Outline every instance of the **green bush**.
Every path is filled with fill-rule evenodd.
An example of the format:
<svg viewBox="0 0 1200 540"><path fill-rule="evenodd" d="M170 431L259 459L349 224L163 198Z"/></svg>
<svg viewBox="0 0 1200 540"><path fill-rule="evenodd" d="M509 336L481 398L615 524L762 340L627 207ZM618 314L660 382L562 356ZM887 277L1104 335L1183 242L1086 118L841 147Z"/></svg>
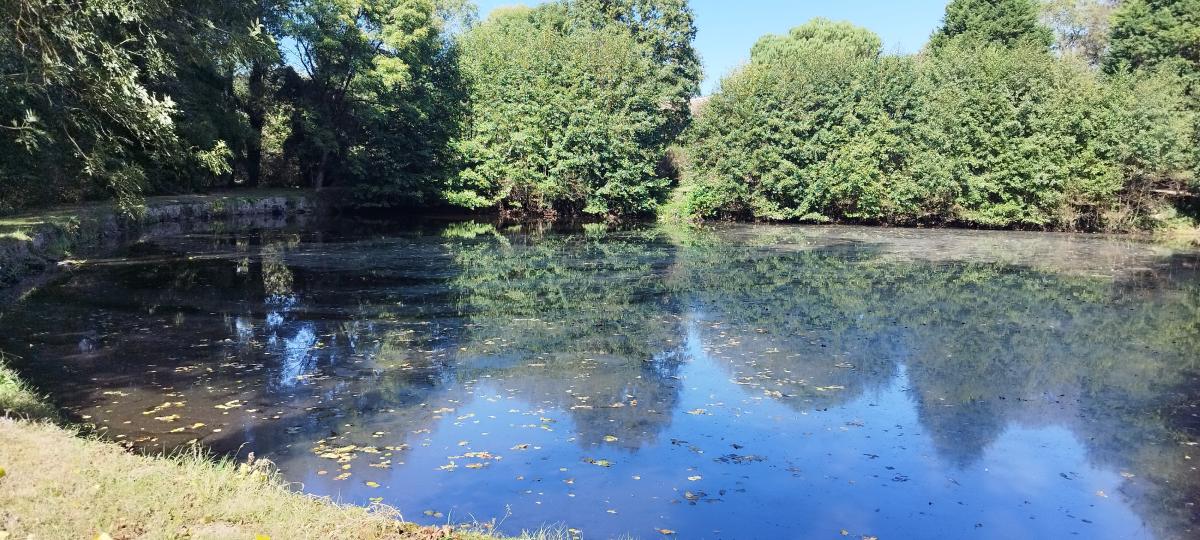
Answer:
<svg viewBox="0 0 1200 540"><path fill-rule="evenodd" d="M833 219L883 220L920 213L914 186L906 174L913 150L909 136L913 108L914 72L911 58L880 57L880 39L864 30L817 20L785 36L769 36L756 45L750 63L723 81L720 90L704 108L688 137L688 197L684 210L700 217L749 217L765 219L823 221Z"/></svg>
<svg viewBox="0 0 1200 540"><path fill-rule="evenodd" d="M660 174L657 167L680 124L680 113L686 115L686 99L680 99L680 92L693 93L696 74L663 72L677 63L656 54L652 43L643 43L629 26L586 9L586 3L551 3L536 9L515 8L498 12L462 37L462 73L467 85L471 113L466 135L456 143L465 169L445 195L451 203L470 208L492 208L528 215L634 215L651 213L666 195L671 181ZM683 44L690 48L690 35L683 35Z"/></svg>
<svg viewBox="0 0 1200 540"><path fill-rule="evenodd" d="M949 187L954 193L953 219L988 226L1071 226L1075 213L1092 213L1110 207L1121 186L1120 171L1103 146L1105 89L1100 79L1078 63L1060 61L1041 49L951 44L923 61L918 135L923 146L921 178L926 182Z"/></svg>
<svg viewBox="0 0 1200 540"><path fill-rule="evenodd" d="M766 220L904 222L950 222L989 227L1100 229L1143 227L1152 209L1151 188L1187 169L1192 153L1188 140L1195 116L1188 111L1179 77L1141 73L1106 77L1076 59L1060 59L1041 46L953 39L918 57L889 57L863 47L863 34L819 20L799 28L786 37L767 37L756 46L749 64L725 79L687 136L687 182L674 211L697 217L745 217Z"/></svg>

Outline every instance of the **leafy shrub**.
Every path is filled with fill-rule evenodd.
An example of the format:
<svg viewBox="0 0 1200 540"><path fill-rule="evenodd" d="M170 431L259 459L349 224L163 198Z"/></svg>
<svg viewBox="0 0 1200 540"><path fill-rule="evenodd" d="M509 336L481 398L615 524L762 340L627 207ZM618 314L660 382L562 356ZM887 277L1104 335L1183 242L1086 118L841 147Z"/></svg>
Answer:
<svg viewBox="0 0 1200 540"><path fill-rule="evenodd" d="M470 208L498 208L503 211L541 215L567 214L632 215L651 213L666 194L671 181L659 174L657 167L680 122L680 113L686 114L686 99L680 100L680 92L694 87L696 73L664 74L675 62L656 54L652 43L641 42L630 25L608 20L576 3L554 3L535 9L515 8L499 12L462 37L462 67L472 115L467 132L457 143L465 169L445 195L451 203ZM690 47L690 36L685 31L682 44Z"/></svg>

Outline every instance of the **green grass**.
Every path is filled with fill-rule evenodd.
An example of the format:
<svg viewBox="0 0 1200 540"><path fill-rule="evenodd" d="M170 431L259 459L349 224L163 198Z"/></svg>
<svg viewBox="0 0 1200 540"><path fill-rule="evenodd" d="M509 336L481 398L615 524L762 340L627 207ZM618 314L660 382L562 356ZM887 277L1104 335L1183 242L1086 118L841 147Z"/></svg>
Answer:
<svg viewBox="0 0 1200 540"><path fill-rule="evenodd" d="M57 413L53 406L48 403L28 385L18 378L16 374L6 363L4 354L0 353L0 416L30 419L57 419Z"/></svg>
<svg viewBox="0 0 1200 540"><path fill-rule="evenodd" d="M1200 224L1192 219L1184 217L1174 217L1166 221L1155 233L1155 239L1159 242L1168 246L1188 248L1200 247Z"/></svg>

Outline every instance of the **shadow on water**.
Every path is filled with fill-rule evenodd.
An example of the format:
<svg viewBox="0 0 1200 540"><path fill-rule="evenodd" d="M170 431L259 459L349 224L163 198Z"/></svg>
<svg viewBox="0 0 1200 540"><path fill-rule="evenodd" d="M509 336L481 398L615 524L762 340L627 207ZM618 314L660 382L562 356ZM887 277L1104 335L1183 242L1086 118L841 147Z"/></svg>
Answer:
<svg viewBox="0 0 1200 540"><path fill-rule="evenodd" d="M182 232L132 244L122 256L90 263L20 304L0 319L0 347L21 356L19 368L78 418L131 449L163 450L195 442L222 453L251 452L270 458L308 491L355 503L388 502L423 522L500 519L505 532L562 521L592 536L657 536L657 528L703 538L839 536L1008 538L1013 537L1188 538L1197 531L1200 476L1193 466L1200 395L1200 257L1118 239L1065 235L731 225L708 231L591 226L577 230L464 223L338 223Z"/></svg>

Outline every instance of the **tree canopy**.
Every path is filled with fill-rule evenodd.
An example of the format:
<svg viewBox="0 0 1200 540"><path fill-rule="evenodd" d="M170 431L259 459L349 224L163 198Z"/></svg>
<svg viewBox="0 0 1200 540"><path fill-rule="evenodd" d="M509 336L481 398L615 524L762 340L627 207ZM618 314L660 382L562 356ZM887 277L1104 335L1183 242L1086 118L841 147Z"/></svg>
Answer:
<svg viewBox="0 0 1200 540"><path fill-rule="evenodd" d="M697 92L699 66L690 42L695 31L690 10L683 2L601 2L588 0L500 11L462 37L462 65L471 109L468 133L456 143L465 167L454 188L447 193L450 202L471 208L495 207L505 211L534 215L587 214L600 216L650 214L667 192L669 181L657 168L666 148L687 122L689 98Z"/></svg>
<svg viewBox="0 0 1200 540"><path fill-rule="evenodd" d="M947 7L942 26L931 37L929 47L936 50L943 47L952 41L966 42L977 45L996 44L1008 47L1029 46L1048 48L1052 44L1053 36L1049 28L1039 21L1039 7L1035 0L952 0Z"/></svg>
<svg viewBox="0 0 1200 540"><path fill-rule="evenodd" d="M448 206L532 217L631 218L659 213L692 218L732 217L779 220L958 223L975 226L1104 229L1149 227L1187 206L1200 184L1200 0L953 0L925 50L916 55L886 55L879 35L847 22L816 19L755 42L747 62L724 78L715 94L694 102L702 78L694 14L687 0L554 0L532 8L501 8L480 22L470 0L6 0L0 11L0 214L52 203L110 199L134 214L144 194L193 192L242 186L308 187L348 207L430 209Z"/></svg>

